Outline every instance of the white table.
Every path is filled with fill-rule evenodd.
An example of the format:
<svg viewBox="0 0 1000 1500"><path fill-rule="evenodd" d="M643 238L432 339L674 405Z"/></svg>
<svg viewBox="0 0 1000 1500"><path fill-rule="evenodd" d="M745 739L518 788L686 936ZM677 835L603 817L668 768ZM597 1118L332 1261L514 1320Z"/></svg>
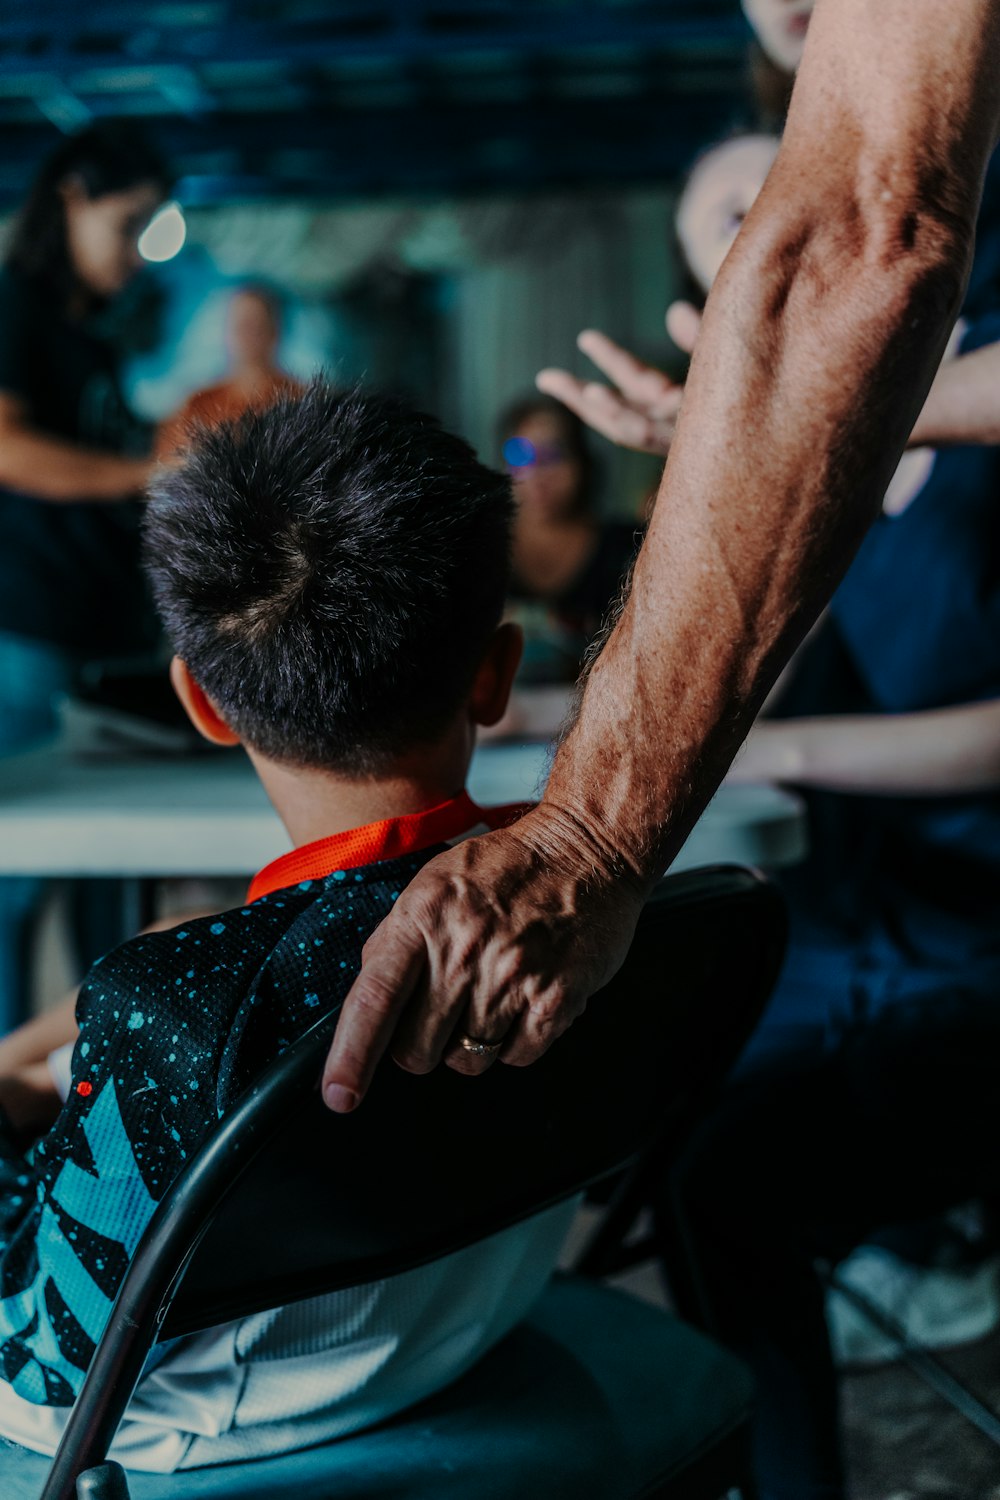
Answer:
<svg viewBox="0 0 1000 1500"><path fill-rule="evenodd" d="M289 848L289 841L242 751L228 751L183 759L73 760L57 747L0 761L0 875L165 877L249 875ZM739 863L774 868L795 863L806 853L806 820L801 802L791 794L773 787L722 787L671 868L678 870L714 863ZM489 745L477 750L468 784L472 796L484 805L536 798L545 777L548 749L540 745Z"/></svg>

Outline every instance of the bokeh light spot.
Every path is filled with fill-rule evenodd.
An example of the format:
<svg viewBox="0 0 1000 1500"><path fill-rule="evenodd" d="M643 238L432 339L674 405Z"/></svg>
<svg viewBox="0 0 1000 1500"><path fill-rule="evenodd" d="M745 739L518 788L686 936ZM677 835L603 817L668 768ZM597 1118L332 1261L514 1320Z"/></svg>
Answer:
<svg viewBox="0 0 1000 1500"><path fill-rule="evenodd" d="M152 218L138 241L139 254L148 262L161 263L174 258L183 246L186 238L186 223L180 205L172 200L163 206Z"/></svg>

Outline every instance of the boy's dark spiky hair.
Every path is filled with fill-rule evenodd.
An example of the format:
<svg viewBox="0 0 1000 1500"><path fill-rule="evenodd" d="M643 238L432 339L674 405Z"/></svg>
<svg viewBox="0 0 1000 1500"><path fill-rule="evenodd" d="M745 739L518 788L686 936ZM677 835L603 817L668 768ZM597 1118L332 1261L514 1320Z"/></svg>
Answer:
<svg viewBox="0 0 1000 1500"><path fill-rule="evenodd" d="M508 580L512 502L507 479L480 464L469 446L428 417L389 397L335 389L317 380L302 394L197 435L182 465L155 478L146 520L144 560L171 643L233 729L250 745L279 760L361 774L375 773L407 748L439 738L460 706L502 611Z"/></svg>

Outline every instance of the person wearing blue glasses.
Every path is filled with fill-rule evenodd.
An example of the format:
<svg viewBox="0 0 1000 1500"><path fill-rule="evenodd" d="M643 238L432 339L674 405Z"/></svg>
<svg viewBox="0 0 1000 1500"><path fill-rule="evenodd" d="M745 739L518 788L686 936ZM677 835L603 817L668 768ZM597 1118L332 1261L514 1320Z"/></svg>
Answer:
<svg viewBox="0 0 1000 1500"><path fill-rule="evenodd" d="M601 517L597 506L595 466L580 419L553 398L535 393L517 401L504 411L498 429L503 462L513 481L517 509L513 540L513 570L508 612L525 633L525 654L511 708L494 734L545 738L557 731L589 645L599 633L610 608L619 596L642 537L637 520Z"/></svg>

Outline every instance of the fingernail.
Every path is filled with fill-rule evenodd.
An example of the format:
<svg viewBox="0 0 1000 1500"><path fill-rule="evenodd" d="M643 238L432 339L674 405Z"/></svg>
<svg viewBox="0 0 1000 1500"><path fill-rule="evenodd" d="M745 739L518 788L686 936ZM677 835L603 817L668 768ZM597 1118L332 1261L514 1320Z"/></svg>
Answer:
<svg viewBox="0 0 1000 1500"><path fill-rule="evenodd" d="M347 1113L353 1111L359 1102L358 1097L353 1091L335 1083L324 1086L323 1095L326 1106L333 1111L339 1113Z"/></svg>

